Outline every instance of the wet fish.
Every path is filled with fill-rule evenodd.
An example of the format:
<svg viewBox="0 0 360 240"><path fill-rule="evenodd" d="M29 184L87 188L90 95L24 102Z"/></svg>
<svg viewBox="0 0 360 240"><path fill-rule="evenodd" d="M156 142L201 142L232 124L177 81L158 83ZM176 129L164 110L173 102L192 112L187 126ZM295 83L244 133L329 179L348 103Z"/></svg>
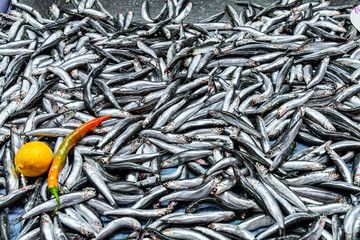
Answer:
<svg viewBox="0 0 360 240"><path fill-rule="evenodd" d="M156 10L149 1L143 1L140 14L144 21L134 22L135 9L129 9L112 17L101 0L71 0L69 6L51 5L49 19L32 7L14 0L9 14L0 14L0 155L3 160L0 169L0 182L7 195L0 196L1 238L9 240L9 225L6 213L11 216L14 207L20 200L25 202L23 215L14 221L22 221L21 239L116 238L117 233L125 233L129 239L320 239L357 239L360 234L358 200L360 173L360 116L359 80L360 56L359 33L348 20L352 5L331 6L329 1L278 0L268 6L242 1L224 6L213 16L201 16L202 20L193 23L188 17L195 2L187 0L167 0ZM48 194L46 182L27 179L16 171L13 160L18 149L28 141L44 141L55 151L65 137L84 122L106 115L113 115L81 140L69 155L59 177L61 209L57 217L50 214L56 203ZM143 219L157 219L144 226ZM104 215L112 218L108 224L104 222ZM307 148L299 151L301 141Z"/></svg>

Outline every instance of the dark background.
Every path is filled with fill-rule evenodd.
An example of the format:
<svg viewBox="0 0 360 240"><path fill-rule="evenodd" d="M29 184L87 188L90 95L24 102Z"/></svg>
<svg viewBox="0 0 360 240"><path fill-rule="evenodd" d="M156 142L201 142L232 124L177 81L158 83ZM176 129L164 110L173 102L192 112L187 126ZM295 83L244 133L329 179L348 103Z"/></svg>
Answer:
<svg viewBox="0 0 360 240"><path fill-rule="evenodd" d="M239 6L235 6L234 3L238 0L192 0L193 6L191 12L187 18L188 21L194 21L203 19L221 11L228 3L236 9L236 10L242 8ZM110 13L114 15L120 12L125 15L127 11L132 10L134 13L134 21L142 21L140 10L141 10L141 6L144 0L101 0L101 2L104 6ZM60 6L65 4L65 0L18 0L21 2L26 3L32 6L43 14L47 14L49 6L53 3L55 3ZM150 8L150 12L152 17L157 15L162 7L164 2L163 0L148 0ZM356 4L356 3L360 4L360 0L331 0L331 5ZM271 4L275 0L252 0L253 3L261 4L267 6ZM71 9L73 5L70 3L65 5L68 5Z"/></svg>

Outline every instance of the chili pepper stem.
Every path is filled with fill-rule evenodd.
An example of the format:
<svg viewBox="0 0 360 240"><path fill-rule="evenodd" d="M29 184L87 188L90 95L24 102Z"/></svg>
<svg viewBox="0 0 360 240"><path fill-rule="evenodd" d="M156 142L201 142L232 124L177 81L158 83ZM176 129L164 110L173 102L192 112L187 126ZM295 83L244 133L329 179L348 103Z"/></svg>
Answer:
<svg viewBox="0 0 360 240"><path fill-rule="evenodd" d="M60 201L58 193L59 191L59 187L57 187L53 186L55 187L51 187L50 186L49 191L55 198L57 202L57 207L54 211L55 214L59 209L60 205Z"/></svg>

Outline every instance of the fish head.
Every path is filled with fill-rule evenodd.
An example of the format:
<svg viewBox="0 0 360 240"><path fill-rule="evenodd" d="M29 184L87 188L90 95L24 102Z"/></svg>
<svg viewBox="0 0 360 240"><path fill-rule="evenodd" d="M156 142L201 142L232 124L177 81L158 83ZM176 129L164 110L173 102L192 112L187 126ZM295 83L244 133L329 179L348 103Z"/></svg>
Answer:
<svg viewBox="0 0 360 240"><path fill-rule="evenodd" d="M96 196L97 194L96 190L94 188L88 187L86 188L82 191L82 196L84 200L88 200Z"/></svg>
<svg viewBox="0 0 360 240"><path fill-rule="evenodd" d="M256 67L260 65L260 63L256 61L250 59L247 63L247 67Z"/></svg>

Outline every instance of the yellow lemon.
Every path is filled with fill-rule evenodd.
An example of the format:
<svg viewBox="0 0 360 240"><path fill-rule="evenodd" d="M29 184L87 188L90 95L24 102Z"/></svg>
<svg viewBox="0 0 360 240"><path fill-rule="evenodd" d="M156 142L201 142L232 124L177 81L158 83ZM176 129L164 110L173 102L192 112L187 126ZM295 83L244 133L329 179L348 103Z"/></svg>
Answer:
<svg viewBox="0 0 360 240"><path fill-rule="evenodd" d="M30 177L34 177L39 176L47 172L52 162L53 154L51 148L46 144L42 142L38 141L33 141L35 142L30 142L21 147L17 153L15 157L15 165L18 171L25 176Z"/></svg>

